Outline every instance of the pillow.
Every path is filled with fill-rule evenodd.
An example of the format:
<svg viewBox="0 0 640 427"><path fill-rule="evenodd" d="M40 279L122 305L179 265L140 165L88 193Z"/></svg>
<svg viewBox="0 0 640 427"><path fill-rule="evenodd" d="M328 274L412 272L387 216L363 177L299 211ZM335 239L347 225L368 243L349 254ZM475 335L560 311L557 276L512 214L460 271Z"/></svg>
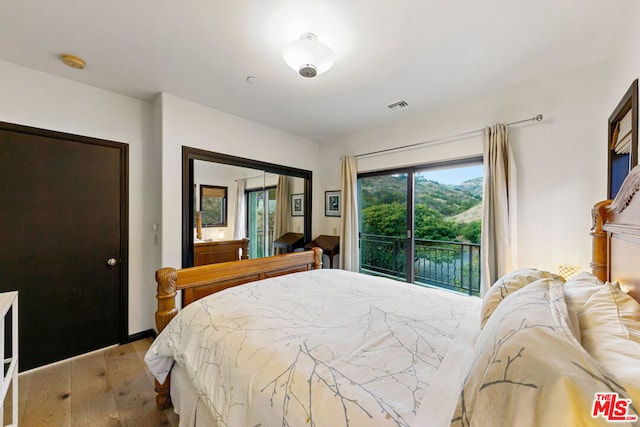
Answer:
<svg viewBox="0 0 640 427"><path fill-rule="evenodd" d="M577 274L573 276L565 282L564 289L564 293L565 301L567 305L570 319L570 325L577 339L581 341L580 329L578 317L578 313L582 308L588 299L601 288L604 283L594 275L585 271Z"/></svg>
<svg viewBox="0 0 640 427"><path fill-rule="evenodd" d="M565 300L569 310L578 313L590 297L601 288L604 282L599 279L591 273L585 271L577 274L566 281L565 286Z"/></svg>
<svg viewBox="0 0 640 427"><path fill-rule="evenodd" d="M549 278L538 280L508 295L496 309L479 335L471 364L457 398L457 406L451 418L451 426L500 426L504 425L533 426L608 425L604 417L593 418L591 414L595 393L616 393L626 399L627 394L612 374L606 371L579 343L569 329L567 308L563 296L563 282ZM637 415L634 408L628 406L628 415Z"/></svg>
<svg viewBox="0 0 640 427"><path fill-rule="evenodd" d="M636 408L640 408L640 304L613 284L607 283L600 288L584 305L578 316L581 330L582 344L587 351L607 368L620 382L625 388L633 401Z"/></svg>
<svg viewBox="0 0 640 427"><path fill-rule="evenodd" d="M525 268L514 271L503 276L495 282L483 297L481 309L481 329L495 310L501 301L511 293L535 281L546 278L551 278L564 281L563 277L548 272L530 268Z"/></svg>

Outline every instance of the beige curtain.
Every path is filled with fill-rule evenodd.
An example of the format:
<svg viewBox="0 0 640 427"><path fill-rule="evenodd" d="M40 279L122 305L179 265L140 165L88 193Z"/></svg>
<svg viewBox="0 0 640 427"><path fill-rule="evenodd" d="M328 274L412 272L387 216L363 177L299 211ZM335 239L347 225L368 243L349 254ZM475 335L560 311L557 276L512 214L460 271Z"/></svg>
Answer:
<svg viewBox="0 0 640 427"><path fill-rule="evenodd" d="M289 231L288 229L289 225L289 181L288 177L284 175L280 175L278 178L276 193L276 202L274 224L274 239L277 239ZM278 252L282 252L281 248Z"/></svg>
<svg viewBox="0 0 640 427"><path fill-rule="evenodd" d="M498 278L514 269L517 258L516 249L516 203L517 199L516 180L516 167L510 147L508 129L505 124L497 124L484 130L484 181L481 247L481 296Z"/></svg>
<svg viewBox="0 0 640 427"><path fill-rule="evenodd" d="M349 156L342 157L341 180L341 198L342 196L341 210L340 251L341 267L346 270L358 272L359 268L359 254L358 237L359 233L358 224L357 187L357 169L356 158Z"/></svg>
<svg viewBox="0 0 640 427"><path fill-rule="evenodd" d="M246 181L245 179L238 179L237 184L235 206L236 206L234 227L233 236L234 240L242 239L246 237L246 231L247 211L245 195Z"/></svg>

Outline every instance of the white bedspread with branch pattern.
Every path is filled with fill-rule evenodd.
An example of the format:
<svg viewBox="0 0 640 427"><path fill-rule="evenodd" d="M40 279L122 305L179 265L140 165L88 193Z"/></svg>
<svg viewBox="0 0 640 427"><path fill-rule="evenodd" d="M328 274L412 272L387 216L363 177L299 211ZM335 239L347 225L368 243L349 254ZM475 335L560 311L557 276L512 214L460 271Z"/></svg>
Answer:
<svg viewBox="0 0 640 427"><path fill-rule="evenodd" d="M467 312L479 317L479 300L472 297L339 270L324 269L289 275L235 287L205 298L186 307L155 340L145 359L155 376L162 382L175 360L187 370L197 391L220 426L409 426L432 379L438 369Z"/></svg>

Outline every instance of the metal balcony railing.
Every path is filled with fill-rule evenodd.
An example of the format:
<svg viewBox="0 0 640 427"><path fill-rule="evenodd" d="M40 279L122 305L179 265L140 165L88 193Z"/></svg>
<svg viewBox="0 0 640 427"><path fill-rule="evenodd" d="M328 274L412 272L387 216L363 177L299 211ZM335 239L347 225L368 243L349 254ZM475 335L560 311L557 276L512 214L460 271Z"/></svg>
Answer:
<svg viewBox="0 0 640 427"><path fill-rule="evenodd" d="M414 283L445 288L473 295L479 295L480 287L480 244L420 239L414 239L414 258L413 262L414 274ZM394 237L364 234L360 235L360 268L363 273L375 274L400 279L406 279L406 239L401 237Z"/></svg>
<svg viewBox="0 0 640 427"><path fill-rule="evenodd" d="M274 229L269 228L268 232L267 241L267 253L265 253L265 234L263 230L256 230L253 236L250 236L250 245L249 250L250 258L258 258L273 255L273 251Z"/></svg>

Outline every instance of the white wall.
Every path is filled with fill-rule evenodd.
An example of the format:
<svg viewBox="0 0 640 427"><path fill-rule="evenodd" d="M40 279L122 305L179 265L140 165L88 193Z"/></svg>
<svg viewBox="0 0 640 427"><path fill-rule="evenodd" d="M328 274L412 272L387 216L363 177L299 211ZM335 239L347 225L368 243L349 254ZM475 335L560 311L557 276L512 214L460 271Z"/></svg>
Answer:
<svg viewBox="0 0 640 427"><path fill-rule="evenodd" d="M155 292L154 271L161 266L180 266L181 230L181 146L185 145L315 171L317 147L314 142L167 95L160 95L151 103L116 94L6 62L0 61L0 121L122 142L129 144L129 333L132 334L154 328ZM153 228L153 224L161 224L157 233Z"/></svg>
<svg viewBox="0 0 640 427"><path fill-rule="evenodd" d="M589 267L591 246L589 232L591 224L590 209L594 203L606 197L606 131L609 106L602 104L608 93L610 69L606 63L526 83L497 92L479 96L392 124L341 138L322 148L319 175L324 178L320 184L321 191L339 188L340 156L357 154L430 140L475 130L499 122L511 122L543 114L544 122L513 126L510 131L513 150L518 169L518 199L519 267L529 266L555 271L560 263ZM449 158L468 157L482 153L481 137L477 136L464 140L386 155L364 158L358 161L359 172L409 165L424 164ZM325 218L316 233L331 234L339 219Z"/></svg>
<svg viewBox="0 0 640 427"><path fill-rule="evenodd" d="M182 145L215 152L314 171L313 178L314 207L319 205L316 201L318 180L317 170L318 146L314 141L289 134L282 131L166 94L162 94L155 100L162 105L162 226L163 233L162 246L162 266L181 267L181 188L182 172L181 155ZM314 219L313 234L317 234L317 219Z"/></svg>
<svg viewBox="0 0 640 427"><path fill-rule="evenodd" d="M640 21L640 2L632 2L627 12L626 17L627 21L622 26L624 29L620 35L619 43L617 48L614 52L614 59L611 64L612 72L609 95L604 101L607 106L608 115L612 112L622 97L626 92L634 80L640 78L640 26L636 24Z"/></svg>
<svg viewBox="0 0 640 427"><path fill-rule="evenodd" d="M155 246L152 224L160 222L159 197L160 191L159 182L154 175L152 109L149 103L126 97L1 61L0 63L0 121L127 143L129 147L129 334L153 328L155 307L151 302L155 295L154 271L157 267L159 258L159 246Z"/></svg>
<svg viewBox="0 0 640 427"><path fill-rule="evenodd" d="M305 169L313 170L313 234L336 234L340 219L324 217L324 191L339 189L340 156L414 143L477 129L495 122L509 122L542 113L546 117L543 123L512 127L511 135L519 170L519 265L555 270L559 263L576 264L588 269L590 255L590 206L606 196L606 125L608 116L631 83L640 73L640 27L634 24L640 20L640 3L634 3L627 16L626 29L611 64L602 64L536 81L477 97L393 124L350 135L324 145L165 94L158 95L152 104L0 61L0 120L13 123L129 143L130 149L129 332L136 333L153 327L155 306L154 270L160 266L181 266L181 149L183 145ZM479 137L442 145L359 160L359 170L364 171L424 163L481 153ZM154 223L162 224L157 237L152 227Z"/></svg>

